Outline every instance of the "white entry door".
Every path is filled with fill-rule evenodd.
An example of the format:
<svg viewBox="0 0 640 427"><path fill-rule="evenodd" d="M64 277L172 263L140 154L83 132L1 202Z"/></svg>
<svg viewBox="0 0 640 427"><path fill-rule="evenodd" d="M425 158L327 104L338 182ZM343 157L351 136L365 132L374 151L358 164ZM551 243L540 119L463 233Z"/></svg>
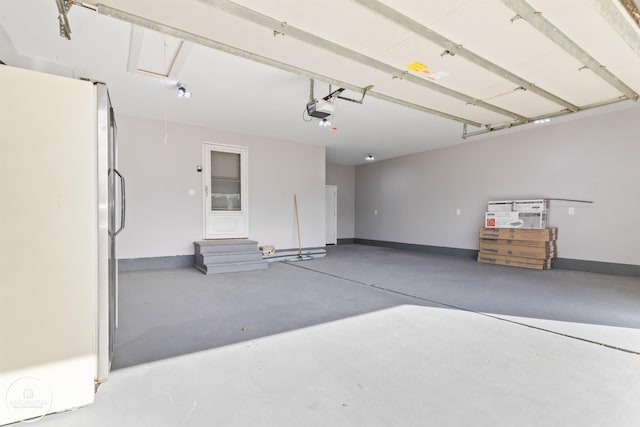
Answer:
<svg viewBox="0 0 640 427"><path fill-rule="evenodd" d="M326 185L326 244L337 244L337 186L333 185Z"/></svg>
<svg viewBox="0 0 640 427"><path fill-rule="evenodd" d="M248 183L247 179L248 175L248 149L244 147L209 143L204 142L203 147L203 194L205 199L204 228L204 239L248 238Z"/></svg>

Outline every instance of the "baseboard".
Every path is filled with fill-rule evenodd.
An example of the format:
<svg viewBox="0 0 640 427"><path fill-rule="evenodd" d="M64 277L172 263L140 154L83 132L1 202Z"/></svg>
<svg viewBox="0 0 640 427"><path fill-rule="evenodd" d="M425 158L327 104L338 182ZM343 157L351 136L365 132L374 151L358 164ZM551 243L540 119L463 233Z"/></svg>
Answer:
<svg viewBox="0 0 640 427"><path fill-rule="evenodd" d="M557 258L553 268L587 272L634 277L640 277L640 265L623 264L563 258ZM175 256L123 259L118 259L118 268L120 272L185 268L194 267L194 255L180 255ZM473 259L477 258L478 250L403 243L355 238L343 243L339 238L339 244L359 244L392 248L395 249L443 255L447 255ZM295 257L299 251L294 248L276 251L276 255L262 258L268 261L280 261ZM308 255L313 258L325 256L327 251L323 248L303 248L303 254Z"/></svg>
<svg viewBox="0 0 640 427"><path fill-rule="evenodd" d="M194 267L194 255L178 255L176 256L169 256L142 258L120 259L118 261L118 270L122 272L148 270L153 270L172 269Z"/></svg>
<svg viewBox="0 0 640 427"><path fill-rule="evenodd" d="M174 256L122 259L118 259L118 270L122 272L171 269L188 268L194 267L195 255L178 255ZM296 259L299 253L299 249L295 248L277 250L275 255L268 256L261 257L268 262ZM305 257L314 258L324 257L326 253L325 247L310 247L306 248L302 248L302 253Z"/></svg>
<svg viewBox="0 0 640 427"><path fill-rule="evenodd" d="M623 276L640 277L640 266L636 265L613 263L574 259L558 258L552 268L557 268L580 271Z"/></svg>
<svg viewBox="0 0 640 427"><path fill-rule="evenodd" d="M477 258L478 250L456 248L435 246L405 243L363 239L355 238L353 243L366 245L386 247L396 249L419 252L429 253L443 255L448 255L469 258Z"/></svg>
<svg viewBox="0 0 640 427"><path fill-rule="evenodd" d="M354 244L355 242L355 238L338 238L337 240L337 244L339 245L348 244Z"/></svg>
<svg viewBox="0 0 640 427"><path fill-rule="evenodd" d="M558 258L552 268L605 274L636 277L640 277L640 265L635 265L582 260L562 258ZM384 247L403 250L445 255L456 256L473 259L477 258L478 250L435 246L403 243L355 238L354 243L359 244Z"/></svg>

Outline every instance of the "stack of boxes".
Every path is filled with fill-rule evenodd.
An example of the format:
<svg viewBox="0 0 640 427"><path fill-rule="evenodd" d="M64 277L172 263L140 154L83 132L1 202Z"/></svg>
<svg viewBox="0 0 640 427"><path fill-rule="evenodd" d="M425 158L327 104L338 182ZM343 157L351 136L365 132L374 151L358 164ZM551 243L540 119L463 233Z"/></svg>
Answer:
<svg viewBox="0 0 640 427"><path fill-rule="evenodd" d="M550 269L557 255L557 228L548 226L549 206L549 200L545 199L530 200L489 201L484 224L480 231L478 262L535 269Z"/></svg>

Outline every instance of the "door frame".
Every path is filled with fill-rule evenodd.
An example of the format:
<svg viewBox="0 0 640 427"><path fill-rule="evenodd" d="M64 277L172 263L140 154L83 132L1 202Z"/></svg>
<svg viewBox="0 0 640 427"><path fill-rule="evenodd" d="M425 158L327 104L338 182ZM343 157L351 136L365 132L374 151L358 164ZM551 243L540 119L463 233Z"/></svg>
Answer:
<svg viewBox="0 0 640 427"><path fill-rule="evenodd" d="M337 245L338 239L338 225L337 202L337 197L338 187L335 185L325 185L325 202L329 191L333 191L334 209L334 216L335 220L334 222L335 226L334 230L335 241L331 242L327 241L328 229L326 227L325 234L325 245L328 244ZM325 206L325 225L327 225L327 219L329 214L328 210L329 206Z"/></svg>
<svg viewBox="0 0 640 427"><path fill-rule="evenodd" d="M203 170L201 187L203 196L202 215L202 235L204 240L227 239L244 239L249 237L249 216L248 183L249 174L248 167L248 147L217 143L208 141L203 141L202 146L202 152ZM243 233L236 233L220 234L219 236L213 237L207 233L207 220L211 203L210 192L206 190L210 187L211 171L211 163L208 154L211 150L230 153L240 154L241 206L240 212L243 218ZM222 210L219 216L228 216L233 214L224 214Z"/></svg>

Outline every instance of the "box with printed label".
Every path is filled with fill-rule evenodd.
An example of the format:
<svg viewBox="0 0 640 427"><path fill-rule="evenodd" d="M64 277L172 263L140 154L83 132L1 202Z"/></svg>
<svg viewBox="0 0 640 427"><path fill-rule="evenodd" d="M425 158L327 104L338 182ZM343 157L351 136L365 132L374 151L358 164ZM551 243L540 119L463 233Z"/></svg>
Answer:
<svg viewBox="0 0 640 427"><path fill-rule="evenodd" d="M485 238L480 237L479 241L480 243L497 244L508 246L519 246L539 248L545 248L550 251L555 250L557 246L555 240L547 241L525 240L517 240L499 239L491 238L493 239Z"/></svg>
<svg viewBox="0 0 640 427"><path fill-rule="evenodd" d="M487 212L511 212L515 211L514 200L504 200L500 201L488 201L488 207Z"/></svg>
<svg viewBox="0 0 640 427"><path fill-rule="evenodd" d="M525 268L542 270L551 268L553 263L552 260L539 260L515 257L510 257L494 255L490 255L479 253L477 261L481 263L511 266Z"/></svg>
<svg viewBox="0 0 640 427"><path fill-rule="evenodd" d="M538 229L547 227L547 212L502 212L485 212L485 227L492 228L534 228Z"/></svg>
<svg viewBox="0 0 640 427"><path fill-rule="evenodd" d="M541 242L556 240L557 238L557 227L539 229L517 228L497 228L481 227L479 237L489 239L519 240L538 241L543 241Z"/></svg>
<svg viewBox="0 0 640 427"><path fill-rule="evenodd" d="M533 200L515 200L515 211L522 212L548 212L549 208L549 199L535 199Z"/></svg>
<svg viewBox="0 0 640 427"><path fill-rule="evenodd" d="M512 245L497 243L490 241L485 241L481 239L479 246L480 252L487 255L496 255L517 257L539 259L549 259L557 257L557 253L554 245L539 247Z"/></svg>
<svg viewBox="0 0 640 427"><path fill-rule="evenodd" d="M520 200L507 200L489 201L487 212L548 212L549 208L549 199L524 199Z"/></svg>

